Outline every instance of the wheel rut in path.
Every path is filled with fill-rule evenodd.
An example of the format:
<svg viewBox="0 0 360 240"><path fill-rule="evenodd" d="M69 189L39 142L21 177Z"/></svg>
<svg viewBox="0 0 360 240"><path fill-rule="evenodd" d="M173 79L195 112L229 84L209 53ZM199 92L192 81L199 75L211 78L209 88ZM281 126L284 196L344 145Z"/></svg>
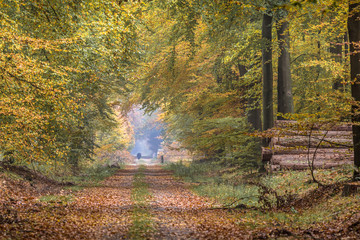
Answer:
<svg viewBox="0 0 360 240"><path fill-rule="evenodd" d="M88 188L77 194L76 201L74 207L79 211L84 210L88 215L83 217L89 220L96 219L94 229L95 230L92 234L88 235L88 239L102 239L107 240L128 239L128 233L132 223L131 216L131 209L133 208L133 204L131 197L133 178L137 170L137 166L128 166L124 169L121 169L113 176L103 181L99 187Z"/></svg>
<svg viewBox="0 0 360 240"><path fill-rule="evenodd" d="M240 220L226 210L218 209L211 209L214 202L206 198L197 196L190 191L188 184L174 179L169 171L164 170L159 166L148 166L144 172L146 181L152 196L149 202L149 208L157 231L148 239L250 239L251 237L235 223Z"/></svg>
<svg viewBox="0 0 360 240"><path fill-rule="evenodd" d="M128 239L249 239L245 232L236 222L241 220L225 210L211 209L213 203L206 198L200 197L192 193L186 184L173 178L171 172L163 170L160 166L147 166L141 170L143 185L147 193L143 203L134 201L134 193L136 189L134 185L134 175L140 171L137 166L126 166L125 170L121 169L113 176L108 178L99 185L88 187L71 195L72 200L62 200L58 202L42 202L36 197L30 197L13 200L13 202L0 205L1 212L11 211L5 216L0 216L0 239L99 239L103 240ZM142 234L140 225L137 229L135 222L137 217L142 217L142 208L147 214L145 219L149 221L150 228L145 228L146 231ZM65 192L62 196L66 198L69 194Z"/></svg>

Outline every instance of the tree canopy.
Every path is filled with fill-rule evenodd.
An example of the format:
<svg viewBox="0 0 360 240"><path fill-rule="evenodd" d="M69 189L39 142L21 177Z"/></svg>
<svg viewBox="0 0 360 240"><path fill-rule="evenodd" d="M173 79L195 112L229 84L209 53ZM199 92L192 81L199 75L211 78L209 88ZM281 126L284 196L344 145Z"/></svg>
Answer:
<svg viewBox="0 0 360 240"><path fill-rule="evenodd" d="M259 156L260 140L249 133L271 127L272 116L288 119L331 119L335 121L350 121L353 102L350 89L352 81L350 77L349 40L347 32L348 17L351 13L347 2L334 0L314 1L211 0L107 1L98 0L84 1L26 1L2 0L1 4L0 63L1 76L0 107L0 150L2 154L13 154L17 161L24 161L51 164L58 162L69 164L75 169L82 160L91 159L96 148L103 144L114 144L115 148L126 149L133 145L132 132L129 128L126 112L134 106L141 105L147 112L160 111L160 117L166 129L165 140L180 142L181 146L208 159L215 159L232 164L243 164L246 159L255 167ZM267 108L270 115L261 116L261 110ZM268 37L264 38L264 26L269 32ZM271 54L264 61L264 51ZM266 77L270 82L266 85L262 82ZM114 127L118 131L114 137Z"/></svg>

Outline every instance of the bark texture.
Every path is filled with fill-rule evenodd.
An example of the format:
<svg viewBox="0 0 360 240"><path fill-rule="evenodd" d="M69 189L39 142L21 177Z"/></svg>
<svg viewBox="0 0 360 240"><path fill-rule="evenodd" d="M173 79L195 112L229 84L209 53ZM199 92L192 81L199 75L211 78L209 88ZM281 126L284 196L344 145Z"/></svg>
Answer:
<svg viewBox="0 0 360 240"><path fill-rule="evenodd" d="M273 130L274 136L271 140L270 148L262 148L262 161L267 162L269 161L273 170L285 168L297 169L318 168L327 168L347 164L351 164L353 159L352 142L352 130L347 124L343 124L335 126L311 126L311 129L306 128L302 129L297 129L301 124L297 124L293 121L275 121L276 130ZM325 132L325 127L327 128Z"/></svg>
<svg viewBox="0 0 360 240"><path fill-rule="evenodd" d="M247 117L248 122L250 123L254 130L260 130L262 129L261 122L261 109L259 103L259 102L256 97L250 97L248 101L248 105L250 108L250 110L248 110ZM248 70L247 70L246 66L242 65L243 64L238 64L238 69L240 74L240 78L242 77L246 74ZM254 83L249 85L249 90L254 87L257 83Z"/></svg>
<svg viewBox="0 0 360 240"><path fill-rule="evenodd" d="M352 128L353 130L354 157L354 163L355 167L360 168L360 116L359 112L360 94L360 54L359 50L360 36L360 4L357 0L354 4L351 0L349 3L348 30L350 45L350 70L351 80L353 83L351 86L351 90L352 96L357 104L352 105L352 109L353 115L352 120L354 124ZM354 178L357 178L359 175L359 171L354 169Z"/></svg>
<svg viewBox="0 0 360 240"><path fill-rule="evenodd" d="M342 61L342 38L337 38L334 43L330 43L330 48L329 50L335 62L341 63ZM341 77L337 77L334 82L333 85L333 89L336 90L340 90L342 87L343 86L341 82L342 81Z"/></svg>
<svg viewBox="0 0 360 240"><path fill-rule="evenodd" d="M263 72L263 131L273 127L274 122L273 115L273 82L272 59L272 48L271 44L272 40L272 16L265 14L263 15L262 32L262 39L264 44L262 52ZM264 146L268 145L268 141L264 141Z"/></svg>
<svg viewBox="0 0 360 240"><path fill-rule="evenodd" d="M278 60L278 84L277 88L278 92L278 112L284 114L293 112L293 99L291 83L291 70L290 66L289 39L288 22L280 19L277 31L278 42L279 44L280 54ZM281 116L277 116L278 120L282 120L285 119Z"/></svg>

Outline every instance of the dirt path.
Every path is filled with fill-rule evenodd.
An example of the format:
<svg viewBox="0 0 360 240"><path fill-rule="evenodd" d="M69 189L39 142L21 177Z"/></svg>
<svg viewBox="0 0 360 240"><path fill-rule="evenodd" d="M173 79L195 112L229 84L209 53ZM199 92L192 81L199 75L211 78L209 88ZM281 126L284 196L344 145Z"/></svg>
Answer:
<svg viewBox="0 0 360 240"><path fill-rule="evenodd" d="M138 168L134 166L129 166L125 169L119 170L115 175L105 180L100 187L88 188L76 195L76 202L72 205L72 209L76 209L75 214L79 214L83 213L84 226L90 227L87 236L88 239L126 239L132 222L131 217L131 210L132 208L131 193L133 177Z"/></svg>
<svg viewBox="0 0 360 240"><path fill-rule="evenodd" d="M226 210L210 209L214 203L205 198L200 197L195 195L188 189L188 185L180 181L175 180L172 176L170 172L163 170L158 166L148 166L145 172L146 180L149 185L149 189L152 194L152 200L149 207L157 228L153 238L156 239L249 239L250 237L236 223L238 220Z"/></svg>
<svg viewBox="0 0 360 240"><path fill-rule="evenodd" d="M240 219L233 217L227 210L211 209L212 203L208 199L199 197L193 194L185 183L175 180L169 172L162 169L158 166L148 166L142 169L142 177L138 179L139 171L138 166L127 166L126 169L119 170L117 174L107 179L99 186L85 189L72 195L66 194L55 202L40 202L38 198L30 197L24 197L5 203L3 211L5 215L0 217L0 239L248 239L247 233L241 229L236 223ZM146 191L144 201L138 201L135 195L142 192L136 193L137 184L140 188L145 185ZM145 209L146 219L141 220L143 214ZM148 229L140 224L152 226ZM136 234L138 230L145 233Z"/></svg>
<svg viewBox="0 0 360 240"><path fill-rule="evenodd" d="M17 198L8 200L0 204L0 239L98 239L127 239L127 234L132 223L131 218L131 211L132 205L131 196L132 182L133 176L136 171L136 167L128 167L128 168L120 170L113 176L105 180L100 186L88 188L72 194L67 190L57 196L55 201L39 201L40 197L35 197L30 194L26 194L26 188L21 196L19 193Z"/></svg>

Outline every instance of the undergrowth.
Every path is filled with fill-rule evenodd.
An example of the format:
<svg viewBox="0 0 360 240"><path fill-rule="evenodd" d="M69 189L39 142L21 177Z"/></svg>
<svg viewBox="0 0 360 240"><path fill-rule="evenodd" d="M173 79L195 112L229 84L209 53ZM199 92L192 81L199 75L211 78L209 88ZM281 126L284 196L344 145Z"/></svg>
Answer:
<svg viewBox="0 0 360 240"><path fill-rule="evenodd" d="M280 226L292 228L307 228L313 225L334 221L336 219L345 218L353 212L353 209L359 209L360 195L345 197L341 196L341 188L335 191L315 193L319 188L318 184L311 181L311 177L309 171L299 171L285 170L272 173L268 175L250 174L242 170L232 171L228 171L213 163L189 163L185 165L180 162L167 165L166 168L172 170L175 176L180 177L187 181L194 183L192 188L197 194L215 199L224 207L229 208L244 207L249 209L239 215L239 224L243 224L252 228L256 228L270 226ZM323 183L329 186L348 181L352 175L352 168L348 166L344 166L339 168L323 170L316 170L317 179ZM311 197L313 193L324 195L323 198L317 199ZM309 203L303 203L302 200L305 201L312 201Z"/></svg>
<svg viewBox="0 0 360 240"><path fill-rule="evenodd" d="M84 166L75 174L71 172L61 172L55 173L49 168L45 165L39 165L34 168L28 165L19 166L17 167L23 169L23 171L17 171L6 168L0 166L0 173L2 173L6 176L12 179L28 181L32 182L32 178L28 176L30 173L39 176L43 176L59 183L72 183L64 185L73 185L65 188L69 188L73 190L79 190L85 187L89 187L100 186L100 182L105 179L115 174L119 168L115 168L98 164L92 164L90 165ZM28 173L27 175L24 173ZM13 166L16 167L16 165Z"/></svg>
<svg viewBox="0 0 360 240"><path fill-rule="evenodd" d="M74 186L66 187L67 188L73 190L79 190L83 188L84 187L92 187L101 186L100 182L109 177L115 174L118 170L118 168L113 168L106 166L99 165L95 165L90 167L84 168L82 170L79 174L75 175L63 176L55 179L62 181L68 181L74 183Z"/></svg>

